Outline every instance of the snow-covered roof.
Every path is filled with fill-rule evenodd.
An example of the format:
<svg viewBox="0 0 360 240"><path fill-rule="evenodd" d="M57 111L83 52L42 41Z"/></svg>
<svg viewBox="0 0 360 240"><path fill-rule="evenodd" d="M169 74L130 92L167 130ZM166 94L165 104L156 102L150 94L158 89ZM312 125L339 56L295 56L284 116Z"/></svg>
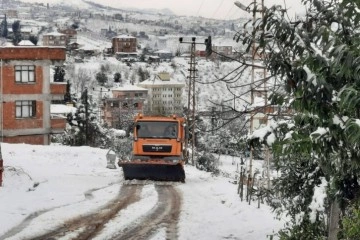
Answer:
<svg viewBox="0 0 360 240"><path fill-rule="evenodd" d="M136 52L117 52L114 54L121 55L137 55L140 53Z"/></svg>
<svg viewBox="0 0 360 240"><path fill-rule="evenodd" d="M76 112L76 108L72 106L61 104L51 104L50 109L50 113L53 114L63 114L74 113Z"/></svg>
<svg viewBox="0 0 360 240"><path fill-rule="evenodd" d="M132 38L137 38L130 35L128 35L122 34L124 35L119 35L115 37L112 38L126 38L124 39L129 38L130 40L130 38L134 39Z"/></svg>
<svg viewBox="0 0 360 240"><path fill-rule="evenodd" d="M113 91L148 91L148 89L134 85L129 85L131 84L117 87L110 89Z"/></svg>
<svg viewBox="0 0 360 240"><path fill-rule="evenodd" d="M64 34L57 32L54 31L54 32L47 33L42 36L64 36L67 34Z"/></svg>
<svg viewBox="0 0 360 240"><path fill-rule="evenodd" d="M27 40L22 40L17 44L20 46L35 46L35 43L34 45L31 41Z"/></svg>
<svg viewBox="0 0 360 240"><path fill-rule="evenodd" d="M169 80L161 80L161 79L158 75L153 78L154 79L149 79L142 82L137 85L141 87L152 86L156 86L171 85L175 85L180 87L185 86L185 84L171 79L170 74L169 76ZM163 77L165 77L164 75Z"/></svg>
<svg viewBox="0 0 360 240"><path fill-rule="evenodd" d="M171 51L165 50L159 50L157 51L153 52L155 53L171 53Z"/></svg>
<svg viewBox="0 0 360 240"><path fill-rule="evenodd" d="M28 27L27 28L23 27L21 28L21 32L32 32L32 29Z"/></svg>

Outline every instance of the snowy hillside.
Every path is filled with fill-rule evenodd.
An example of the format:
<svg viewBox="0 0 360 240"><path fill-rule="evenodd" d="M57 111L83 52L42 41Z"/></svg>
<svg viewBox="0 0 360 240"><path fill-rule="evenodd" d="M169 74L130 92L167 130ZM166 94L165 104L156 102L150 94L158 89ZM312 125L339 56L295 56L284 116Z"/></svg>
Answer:
<svg viewBox="0 0 360 240"><path fill-rule="evenodd" d="M60 4L66 6L71 6L75 8L84 9L88 9L92 8L92 5L91 5L85 1L81 0L74 0L70 1L62 0L46 0L45 2L44 0L43 3L53 5L51 4L57 5L55 4ZM36 0L21 0L21 2L30 3L38 3L43 1Z"/></svg>
<svg viewBox="0 0 360 240"><path fill-rule="evenodd" d="M248 91L249 86L241 86L250 83L251 80L250 71L246 72L236 83L232 82L226 83L217 79L225 76L239 66L239 63L233 62L221 62L219 63L198 59L198 80L196 84L197 108L200 111L209 111L213 107L220 107L216 104L234 107L241 112L249 103L249 98L248 94L239 98L233 97L243 95ZM164 62L157 65L151 65L139 62L134 63L130 66L111 57L104 59L101 57L93 57L82 63L75 63L75 73L67 72L67 78L72 79L72 74L76 74L84 70L92 77L92 83L89 83L89 90L97 85L95 78L96 73L99 72L102 65L106 65L109 69L108 75L109 81L109 89L112 85L114 72L120 72L123 77L123 85L129 84L134 77L136 79L135 84L139 82L137 71L138 68L146 69L150 74L150 79L152 79L160 72L169 72L172 79L182 83L188 84L187 76L189 75L188 68L189 59L185 58L174 58L173 62ZM185 89L183 93L183 99L184 107L187 102L187 90Z"/></svg>
<svg viewBox="0 0 360 240"><path fill-rule="evenodd" d="M46 4L55 5L70 6L70 7L79 9L84 10L100 10L104 9L111 10L116 10L118 11L125 10L129 12L140 12L145 14L154 15L162 14L167 15L174 15L174 14L171 10L167 8L161 9L153 9L147 8L149 9L139 8L125 8L113 3L99 0L74 0L70 1L62 0L21 0L21 2L28 3L42 3Z"/></svg>

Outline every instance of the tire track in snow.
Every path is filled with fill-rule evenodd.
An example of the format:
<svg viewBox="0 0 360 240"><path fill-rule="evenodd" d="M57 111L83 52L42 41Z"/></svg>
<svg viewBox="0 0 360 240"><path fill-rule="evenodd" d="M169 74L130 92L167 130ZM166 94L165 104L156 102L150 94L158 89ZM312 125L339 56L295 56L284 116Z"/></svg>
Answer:
<svg viewBox="0 0 360 240"><path fill-rule="evenodd" d="M180 213L181 203L181 195L177 191L172 185L156 185L155 188L158 193L159 199L157 205L148 213L142 218L131 226L129 226L119 233L117 238L116 236L113 240L137 240L148 239L156 233L160 229L166 227L166 239L173 240L178 239L178 222Z"/></svg>
<svg viewBox="0 0 360 240"><path fill-rule="evenodd" d="M27 228L33 220L46 213L54 210L80 203L86 201L91 200L93 197L93 192L95 192L99 190L104 189L111 186L115 184L119 184L119 182L115 182L117 183L112 183L106 186L92 189L89 190L84 193L85 199L85 200L80 201L62 205L47 209L46 209L39 211L34 212L28 215L21 223L7 231L6 233L1 236L0 235L0 240L5 240L17 234Z"/></svg>
<svg viewBox="0 0 360 240"><path fill-rule="evenodd" d="M56 239L67 236L77 240L83 240L90 239L97 235L103 228L106 223L117 214L120 210L125 208L129 205L135 202L140 200L140 194L142 187L141 185L133 186L135 185L129 186L123 185L116 198L100 208L96 211L86 215L82 215L75 218L67 221L63 224L57 228L49 232L29 239L33 240Z"/></svg>

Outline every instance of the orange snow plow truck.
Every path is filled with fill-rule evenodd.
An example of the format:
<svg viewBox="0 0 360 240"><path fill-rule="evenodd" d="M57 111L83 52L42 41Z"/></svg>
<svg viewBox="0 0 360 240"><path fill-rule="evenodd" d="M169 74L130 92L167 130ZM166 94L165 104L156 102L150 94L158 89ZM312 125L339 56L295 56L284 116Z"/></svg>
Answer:
<svg viewBox="0 0 360 240"><path fill-rule="evenodd" d="M185 128L186 128L185 118L176 116L174 115L169 117L157 116L144 116L140 114L135 117L134 123L133 144L133 152L131 160L127 161L121 160L117 163L123 170L125 180L130 180L134 179L143 180L170 181L176 181L185 182L185 177L184 164L186 160L185 157L185 142L187 141Z"/></svg>

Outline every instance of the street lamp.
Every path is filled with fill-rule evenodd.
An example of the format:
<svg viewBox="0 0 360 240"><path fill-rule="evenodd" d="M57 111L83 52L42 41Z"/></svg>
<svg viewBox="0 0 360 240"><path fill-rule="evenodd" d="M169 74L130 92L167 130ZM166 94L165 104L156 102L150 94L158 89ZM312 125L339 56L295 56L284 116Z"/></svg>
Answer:
<svg viewBox="0 0 360 240"><path fill-rule="evenodd" d="M235 1L234 4L241 9L247 12L250 12L250 8L244 5L238 1Z"/></svg>

